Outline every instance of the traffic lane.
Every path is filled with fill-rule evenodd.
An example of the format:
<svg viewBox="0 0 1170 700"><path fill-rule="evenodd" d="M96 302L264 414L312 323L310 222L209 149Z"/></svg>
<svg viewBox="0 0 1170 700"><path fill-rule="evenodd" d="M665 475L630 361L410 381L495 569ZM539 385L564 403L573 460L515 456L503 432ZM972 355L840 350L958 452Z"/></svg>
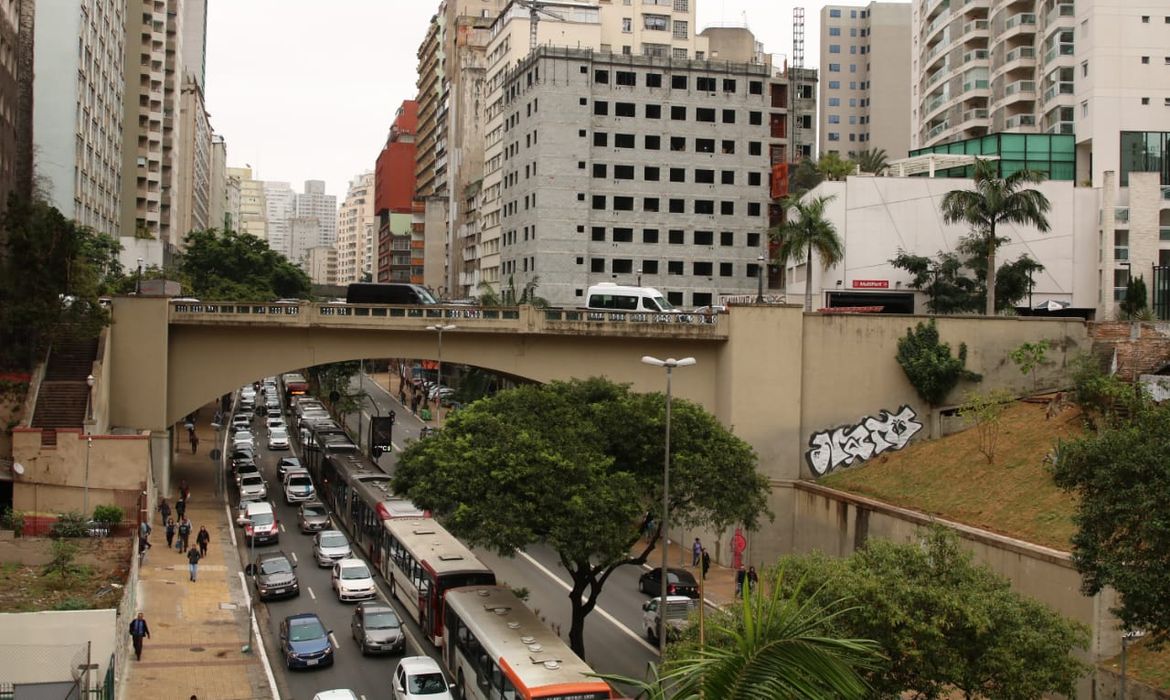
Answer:
<svg viewBox="0 0 1170 700"><path fill-rule="evenodd" d="M607 618L604 604L600 604L586 617L584 638L586 655L585 661L597 672L618 674L640 678L645 674L647 663L659 661L656 651L633 631L611 617ZM526 605L568 644L568 636L571 625L570 603L567 590L522 556L501 557L489 551L477 549L475 554L495 572L499 583L513 587L527 587L529 594Z"/></svg>

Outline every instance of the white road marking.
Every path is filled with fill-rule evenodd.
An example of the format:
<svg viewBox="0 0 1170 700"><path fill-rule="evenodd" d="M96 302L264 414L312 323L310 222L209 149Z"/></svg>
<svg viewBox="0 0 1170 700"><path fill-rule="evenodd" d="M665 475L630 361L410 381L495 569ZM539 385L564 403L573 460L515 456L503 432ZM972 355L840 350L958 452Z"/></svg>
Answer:
<svg viewBox="0 0 1170 700"><path fill-rule="evenodd" d="M339 649L339 645L336 638L331 631L328 636L335 650Z"/></svg>
<svg viewBox="0 0 1170 700"><path fill-rule="evenodd" d="M295 552L291 552L290 556L295 564L299 564L299 562L297 556Z"/></svg>
<svg viewBox="0 0 1170 700"><path fill-rule="evenodd" d="M279 525L279 529L280 529L282 533L286 531L284 526L283 523L280 523Z"/></svg>
<svg viewBox="0 0 1170 700"><path fill-rule="evenodd" d="M659 649L651 645L639 634L630 629L606 611L600 606L596 606L594 610L620 630L641 644L650 651L657 653ZM517 553L533 566L553 580L557 584L567 591L571 591L572 587L553 572L541 564L525 552L521 551Z"/></svg>
<svg viewBox="0 0 1170 700"><path fill-rule="evenodd" d="M314 600L316 600L316 597L311 587L306 587L306 591L309 593L310 597Z"/></svg>

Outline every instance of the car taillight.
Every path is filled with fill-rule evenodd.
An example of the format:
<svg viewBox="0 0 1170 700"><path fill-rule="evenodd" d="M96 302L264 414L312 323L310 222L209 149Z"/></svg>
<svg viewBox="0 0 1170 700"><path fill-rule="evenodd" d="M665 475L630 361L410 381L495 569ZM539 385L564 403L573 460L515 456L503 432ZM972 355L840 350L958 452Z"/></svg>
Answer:
<svg viewBox="0 0 1170 700"><path fill-rule="evenodd" d="M253 533L253 526L249 525L248 525L246 526L245 527L245 533L250 537Z"/></svg>
<svg viewBox="0 0 1170 700"><path fill-rule="evenodd" d="M670 584L669 586L668 584L668 595L672 595L676 593L676 587L674 584Z"/></svg>

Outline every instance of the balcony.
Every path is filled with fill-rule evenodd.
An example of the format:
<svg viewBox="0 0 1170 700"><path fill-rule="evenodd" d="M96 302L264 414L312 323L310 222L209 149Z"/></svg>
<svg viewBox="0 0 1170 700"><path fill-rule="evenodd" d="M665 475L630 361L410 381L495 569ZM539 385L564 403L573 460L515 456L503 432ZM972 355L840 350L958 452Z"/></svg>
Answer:
<svg viewBox="0 0 1170 700"><path fill-rule="evenodd" d="M949 100L949 95L945 92L931 99L924 105L923 112L924 116L932 113Z"/></svg>
<svg viewBox="0 0 1170 700"><path fill-rule="evenodd" d="M1066 17L1071 17L1075 16L1075 6L1072 4L1059 4L1051 11L1046 15L1046 22L1050 25L1057 21L1059 18Z"/></svg>
<svg viewBox="0 0 1170 700"><path fill-rule="evenodd" d="M1027 29L1029 31L1034 31L1037 19L1035 13L1019 13L1008 18L1005 23L1004 30L1006 32L1019 27Z"/></svg>
<svg viewBox="0 0 1170 700"><path fill-rule="evenodd" d="M1006 64L1019 60L1035 59L1035 50L1033 47L1023 46L1007 52L1005 55L1003 63Z"/></svg>
<svg viewBox="0 0 1170 700"><path fill-rule="evenodd" d="M925 87L928 89L940 80L944 75L948 73L949 67L945 61L940 68L928 78Z"/></svg>
<svg viewBox="0 0 1170 700"><path fill-rule="evenodd" d="M964 36L973 32L986 32L989 28L989 20L975 20L970 22L965 23L962 27L961 35Z"/></svg>
<svg viewBox="0 0 1170 700"><path fill-rule="evenodd" d="M986 108L978 108L976 109L968 110L962 113L960 121L960 128L970 128L965 125L969 122L983 122L988 118L989 112Z"/></svg>
<svg viewBox="0 0 1170 700"><path fill-rule="evenodd" d="M1071 82L1061 82L1050 85L1044 92L1044 100L1047 101L1052 99L1059 95L1070 95L1074 94L1074 84Z"/></svg>
<svg viewBox="0 0 1170 700"><path fill-rule="evenodd" d="M966 93L978 90L987 90L989 87L989 83L987 79L976 79L965 82L962 87L962 93Z"/></svg>
<svg viewBox="0 0 1170 700"><path fill-rule="evenodd" d="M1004 127L1006 129L1012 129L1034 127L1036 123L1034 115L1026 114L1022 114L1009 117L1005 120Z"/></svg>
<svg viewBox="0 0 1170 700"><path fill-rule="evenodd" d="M1047 128L1046 133L1051 134L1066 134L1071 135L1075 133L1073 122L1061 121L1063 122L1056 122Z"/></svg>
<svg viewBox="0 0 1170 700"><path fill-rule="evenodd" d="M929 141L933 139L949 128L949 121L943 121L927 131L925 138L925 140Z"/></svg>
<svg viewBox="0 0 1170 700"><path fill-rule="evenodd" d="M1010 97L1016 95L1035 94L1035 81L1029 80L1019 80L1005 86L1004 91L1004 97Z"/></svg>
<svg viewBox="0 0 1170 700"><path fill-rule="evenodd" d="M1115 207L1114 216L1114 221L1117 223L1123 223L1128 224L1130 219L1129 207Z"/></svg>
<svg viewBox="0 0 1170 700"><path fill-rule="evenodd" d="M927 52L923 58L923 63L924 67L928 67L933 59L950 48L950 43L945 35L940 42L936 44Z"/></svg>
<svg viewBox="0 0 1170 700"><path fill-rule="evenodd" d="M942 13L927 25L922 32L922 39L925 41L929 39L937 29L950 22L953 18L948 8L948 11Z"/></svg>
<svg viewBox="0 0 1170 700"><path fill-rule="evenodd" d="M1170 200L1170 187L1161 187L1161 193L1162 199L1166 200Z"/></svg>
<svg viewBox="0 0 1170 700"><path fill-rule="evenodd" d="M962 59L963 64L978 60L987 60L989 56L988 50L984 49L978 49L970 51L964 53Z"/></svg>
<svg viewBox="0 0 1170 700"><path fill-rule="evenodd" d="M1059 56L1070 56L1074 55L1075 47L1073 43L1062 43L1047 50L1044 57L1044 62L1047 63L1054 61Z"/></svg>

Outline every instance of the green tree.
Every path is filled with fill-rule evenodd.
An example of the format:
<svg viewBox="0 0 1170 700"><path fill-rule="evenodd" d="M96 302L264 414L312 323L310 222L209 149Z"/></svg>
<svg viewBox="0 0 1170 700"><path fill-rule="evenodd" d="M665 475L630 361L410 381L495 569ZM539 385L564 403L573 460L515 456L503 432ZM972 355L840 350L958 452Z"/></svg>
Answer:
<svg viewBox="0 0 1170 700"><path fill-rule="evenodd" d="M1034 275L1045 270L1044 266L1024 253L1020 258L1005 263L999 267L995 276L995 305L997 313L1011 309L1028 295L1033 283ZM979 283L978 287L982 306L986 307L987 269L990 243L988 239L977 236L966 236L959 242L959 251L964 257L964 265L972 271ZM996 247L1006 244L1011 239L1000 236L995 243Z"/></svg>
<svg viewBox="0 0 1170 700"><path fill-rule="evenodd" d="M816 170L826 179L833 181L840 181L845 179L856 171L856 165L851 161L842 159L838 154L831 152L822 156L816 163Z"/></svg>
<svg viewBox="0 0 1170 700"><path fill-rule="evenodd" d="M935 320L931 319L927 322L919 322L914 329L907 329L906 335L898 341L897 361L920 397L931 407L941 404L960 380L981 381L981 375L966 369L967 345L960 343L958 357L952 356L950 344L941 342Z"/></svg>
<svg viewBox="0 0 1170 700"><path fill-rule="evenodd" d="M825 218L824 211L827 204L833 197L818 196L803 200L792 196L785 200L786 220L772 231L771 235L779 244L777 252L778 261L782 266L792 261L798 264L807 262L805 311L812 311L812 257L814 252L818 255L823 269L834 265L841 261L844 254L843 245L833 224Z"/></svg>
<svg viewBox="0 0 1170 700"><path fill-rule="evenodd" d="M1109 586L1119 593L1120 605L1114 611L1127 630L1145 629L1155 643L1170 640L1170 578L1166 574L1166 563L1170 558L1170 519L1163 514L1170 512L1170 475L1166 455L1170 453L1170 407L1151 407L1137 412L1131 419L1060 445L1055 456L1054 477L1057 485L1076 495L1077 509L1074 520L1079 529L1072 538L1073 559L1082 576L1082 590L1093 596Z"/></svg>
<svg viewBox="0 0 1170 700"><path fill-rule="evenodd" d="M816 163L808 159L803 159L792 169L789 181L789 195L798 198L810 191L825 180L825 176L818 171Z"/></svg>
<svg viewBox="0 0 1170 700"><path fill-rule="evenodd" d="M1147 307L1148 299L1148 290L1143 276L1139 275L1135 277L1131 276L1127 282L1126 287L1125 297L1121 303L1120 308L1124 317L1129 319L1133 319L1141 316Z"/></svg>
<svg viewBox="0 0 1170 700"><path fill-rule="evenodd" d="M997 177L996 164L988 160L976 159L973 190L952 190L945 195L942 201L943 218L947 223L964 222L971 226L973 236L980 239L986 252L987 287L989 291L984 311L988 316L996 314L995 254L1003 240L996 231L1003 224L1031 225L1043 233L1050 229L1046 215L1051 207L1049 200L1037 190L1025 189L1024 185L1040 183L1044 176L1032 170L1021 169L1004 178Z"/></svg>
<svg viewBox="0 0 1170 700"><path fill-rule="evenodd" d="M253 236L232 231L221 232L215 229L193 231L184 239L185 250L180 257L178 268L190 285L189 293L205 300L269 300L277 298L308 298L311 288L310 280L302 270L268 247L267 243Z"/></svg>
<svg viewBox="0 0 1170 700"><path fill-rule="evenodd" d="M918 543L900 544L872 539L847 559L837 559L818 553L781 558L776 568L786 574L780 585L792 580L825 581L826 585L810 593L820 602L844 597L852 606L833 619L835 635L872 640L877 643L882 659L866 677L877 697L941 698L957 689L967 698L979 697L1030 700L1049 694L1073 695L1078 678L1089 669L1071 655L1090 640L1085 626L1065 619L1047 607L1012 591L1009 581L984 566L973 564L971 554L961 547L953 532L934 526Z"/></svg>
<svg viewBox="0 0 1170 700"><path fill-rule="evenodd" d="M959 416L973 423L978 436L979 449L989 464L993 463L997 448L1002 416L1015 397L1006 389L998 389L985 393L971 392L959 410Z"/></svg>
<svg viewBox="0 0 1170 700"><path fill-rule="evenodd" d="M927 311L932 314L950 314L974 312L978 310L981 293L978 281L965 273L965 263L954 253L939 253L936 259L915 255L899 250L897 255L888 262L893 266L911 273L910 288L924 292L927 298L926 305Z"/></svg>
<svg viewBox="0 0 1170 700"><path fill-rule="evenodd" d="M883 174L888 167L888 156L885 149L866 149L857 154L856 162L861 172L879 175Z"/></svg>
<svg viewBox="0 0 1170 700"><path fill-rule="evenodd" d="M662 672L652 665L647 682L616 676L602 676L614 683L636 689L639 698L718 698L728 700L767 698L799 700L867 697L869 689L860 674L878 666L877 649L873 642L835 637L834 619L848 613L846 598L833 599L823 583L819 589L808 591L798 582L791 593L777 584L772 591L746 595L735 610L714 612L709 629L711 643L700 647L695 639L694 625L688 630L689 640L674 648Z"/></svg>
<svg viewBox="0 0 1170 700"><path fill-rule="evenodd" d="M360 361L346 361L317 366L314 371L319 390L319 395L328 398L335 414L343 423L346 417L359 409L361 400L366 395L364 391L354 389L354 379L360 371Z"/></svg>
<svg viewBox="0 0 1170 700"><path fill-rule="evenodd" d="M1026 375L1030 374L1033 382L1033 390L1037 390L1038 384L1036 374L1036 370L1046 362L1046 354L1050 347L1049 341L1043 339L1035 342L1025 342L1010 352L1009 357L1017 366L1021 373Z"/></svg>
<svg viewBox="0 0 1170 700"><path fill-rule="evenodd" d="M619 566L644 563L663 535L659 531L638 555L630 552L640 539L643 516L661 504L664 397L660 394L637 394L606 380L597 378L518 387L475 402L451 416L442 433L412 444L399 457L393 488L434 513L457 537L508 556L538 542L555 550L572 579L570 644L578 655L584 654L584 620L595 606L606 580ZM695 403L675 399L672 414L670 521L684 527L704 525L719 532L738 522L752 529L766 509L767 480L756 471L757 458L751 448Z"/></svg>

